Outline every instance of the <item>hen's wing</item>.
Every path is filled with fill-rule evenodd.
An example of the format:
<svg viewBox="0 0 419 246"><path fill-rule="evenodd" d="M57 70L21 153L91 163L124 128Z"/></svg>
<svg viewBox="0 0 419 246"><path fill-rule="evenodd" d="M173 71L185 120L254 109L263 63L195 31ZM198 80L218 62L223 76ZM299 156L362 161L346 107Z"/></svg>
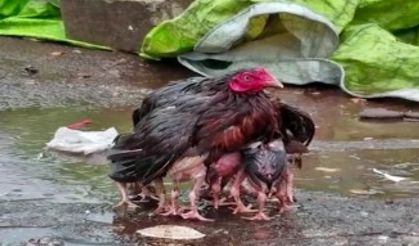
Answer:
<svg viewBox="0 0 419 246"><path fill-rule="evenodd" d="M261 138L265 138L269 139L277 130L276 113L273 106L265 94L261 94L257 97L248 98L244 96L241 96L229 95L219 95L212 100L211 106L206 112L201 115L197 121L193 139L193 143L197 146L197 150L201 153L207 153L209 154L205 162L208 165L216 161L225 153L238 151L244 146Z"/></svg>
<svg viewBox="0 0 419 246"><path fill-rule="evenodd" d="M171 105L176 102L177 99L187 94L191 94L198 93L202 89L200 85L208 78L200 77L193 77L185 80L178 81L174 81L170 83L166 86L152 92L147 96L144 99L140 107L134 110L132 116L132 121L135 128L139 121L156 108L161 107L165 107Z"/></svg>
<svg viewBox="0 0 419 246"><path fill-rule="evenodd" d="M283 133L284 137L288 137L292 140L296 140L302 143L306 146L310 144L314 136L315 132L315 125L312 119L309 114L295 107L283 103L278 104L280 119L282 123L281 126L281 132Z"/></svg>
<svg viewBox="0 0 419 246"><path fill-rule="evenodd" d="M288 154L298 154L293 157L295 163L300 169L302 166L302 162L300 154L309 152L308 147L312 140L314 136L315 132L315 125L310 115L305 112L301 110L281 102L277 102L278 115L279 115L278 121L281 126L281 136L285 145L285 149Z"/></svg>

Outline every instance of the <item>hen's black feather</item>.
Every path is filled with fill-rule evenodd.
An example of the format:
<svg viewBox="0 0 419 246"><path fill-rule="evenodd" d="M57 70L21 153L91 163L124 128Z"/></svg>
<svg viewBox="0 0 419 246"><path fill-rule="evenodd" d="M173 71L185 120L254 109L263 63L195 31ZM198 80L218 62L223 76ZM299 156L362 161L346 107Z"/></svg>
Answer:
<svg viewBox="0 0 419 246"><path fill-rule="evenodd" d="M277 106L279 107L280 115L282 123L282 127L281 132L283 132L284 141L296 140L302 143L306 146L310 144L314 136L315 132L315 125L310 115L304 112L299 109L283 103L279 103Z"/></svg>

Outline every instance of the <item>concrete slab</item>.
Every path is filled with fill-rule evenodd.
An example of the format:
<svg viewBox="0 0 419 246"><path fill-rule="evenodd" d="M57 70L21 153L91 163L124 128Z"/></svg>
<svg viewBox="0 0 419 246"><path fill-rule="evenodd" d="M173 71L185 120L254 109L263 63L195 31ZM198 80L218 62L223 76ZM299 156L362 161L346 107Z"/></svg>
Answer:
<svg viewBox="0 0 419 246"><path fill-rule="evenodd" d="M162 0L61 0L61 10L65 25L67 36L73 39L103 45L109 46L117 50L132 52L136 52L139 48L143 39L150 29L162 21L176 16L189 6L192 0L174 0L170 1Z"/></svg>

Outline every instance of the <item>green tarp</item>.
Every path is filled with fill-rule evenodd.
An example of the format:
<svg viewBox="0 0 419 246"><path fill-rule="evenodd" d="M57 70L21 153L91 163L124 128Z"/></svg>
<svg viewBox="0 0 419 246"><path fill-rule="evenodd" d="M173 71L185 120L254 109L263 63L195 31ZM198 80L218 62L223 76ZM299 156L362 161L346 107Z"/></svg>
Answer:
<svg viewBox="0 0 419 246"><path fill-rule="evenodd" d="M290 16L295 24L304 17L314 23L320 23L327 26L325 21L310 19L311 13L301 12L291 5L296 4L326 18L334 26L330 28L340 37L339 46L325 58L324 53L306 55L302 51L298 58L294 52L291 58L295 65L291 67L289 57L280 57L273 69L284 68L292 73L293 77L278 70L276 75L286 78L288 83L305 84L308 79L326 79L328 84L332 82L351 94L363 97L397 97L419 101L419 42L419 1L415 0L299 0L277 1L255 0L197 0L180 16L162 23L149 33L143 43L140 54L144 57L155 59L167 57L179 57L182 63L192 69L203 74L216 74L215 66L224 66L225 72L228 66L240 67L248 65L250 54L243 47L267 37L265 27L267 20L267 15L251 16L256 6L261 7L265 3L281 3L289 6L278 11L281 20ZM244 21L239 18L250 18L246 26L246 31L237 38L225 39L235 31L228 26L235 26L234 20ZM304 33L297 28L309 30L312 24L304 23L298 27L284 27L295 36L300 44L307 44L307 37L298 36L295 32ZM260 49L261 58L256 58L256 62L262 63L268 59L269 64L274 62L271 51L264 53ZM333 42L333 38L327 28L317 34L328 37L325 42ZM224 46L219 42L214 43L218 38L229 44ZM324 78L325 71L332 74L331 78ZM312 52L315 48L312 43L308 43ZM317 74L312 74L316 67L320 68ZM344 72L340 73L338 67L343 67ZM325 50L320 44L317 48ZM280 46L285 42L277 42ZM289 48L283 46L283 51ZM243 56L242 49L246 51ZM230 48L226 52L225 47Z"/></svg>
<svg viewBox="0 0 419 246"><path fill-rule="evenodd" d="M0 35L19 36L69 43L80 46L95 48L101 48L105 49L105 47L78 41L67 38L65 32L63 21L62 22L59 6L59 0L0 0Z"/></svg>
<svg viewBox="0 0 419 246"><path fill-rule="evenodd" d="M287 83L304 84L314 81L334 84L351 94L363 97L397 97L419 101L419 18L419 0L285 0L281 1L253 0L196 0L183 14L171 20L165 21L150 31L141 47L140 55L147 58L156 59L167 57L177 57L181 63L200 73L209 75L227 71L227 67L236 68L261 64L271 67ZM21 36L64 42L82 46L100 48L104 47L73 40L66 37L58 0L0 0L0 35Z"/></svg>

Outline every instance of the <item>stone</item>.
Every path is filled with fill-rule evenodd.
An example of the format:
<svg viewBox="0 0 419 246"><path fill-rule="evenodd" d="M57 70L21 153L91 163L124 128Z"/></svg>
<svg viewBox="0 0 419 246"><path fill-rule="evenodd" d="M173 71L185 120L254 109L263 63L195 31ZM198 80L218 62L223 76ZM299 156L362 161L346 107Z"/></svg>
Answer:
<svg viewBox="0 0 419 246"><path fill-rule="evenodd" d="M72 39L112 47L113 49L130 52L138 52L145 35L155 26L163 21L176 16L183 12L193 0L106 0L62 0L60 6L67 36Z"/></svg>

